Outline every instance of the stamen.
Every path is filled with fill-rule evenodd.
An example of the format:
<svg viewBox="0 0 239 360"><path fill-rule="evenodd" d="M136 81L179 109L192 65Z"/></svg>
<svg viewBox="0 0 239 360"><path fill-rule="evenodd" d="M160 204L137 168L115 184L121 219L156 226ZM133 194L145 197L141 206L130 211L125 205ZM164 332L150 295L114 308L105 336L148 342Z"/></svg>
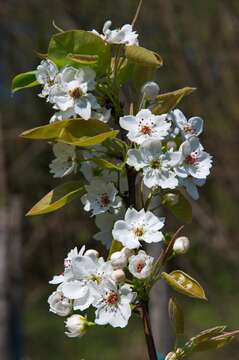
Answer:
<svg viewBox="0 0 239 360"><path fill-rule="evenodd" d="M118 301L118 294L113 291L109 291L108 293L107 291L105 298L105 302L110 305L115 305Z"/></svg>
<svg viewBox="0 0 239 360"><path fill-rule="evenodd" d="M75 99L76 99L80 98L83 94L83 93L80 88L76 88L74 89L69 91L70 96Z"/></svg>

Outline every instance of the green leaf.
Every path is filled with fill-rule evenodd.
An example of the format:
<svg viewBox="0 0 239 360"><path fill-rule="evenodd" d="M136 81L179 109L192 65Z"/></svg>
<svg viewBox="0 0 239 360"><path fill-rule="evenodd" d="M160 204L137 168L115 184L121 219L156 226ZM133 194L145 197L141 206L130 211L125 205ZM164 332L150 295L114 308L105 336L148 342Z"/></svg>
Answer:
<svg viewBox="0 0 239 360"><path fill-rule="evenodd" d="M149 67L159 67L163 65L163 61L160 55L155 52L139 46L135 46L133 45L131 46L126 46L125 51L125 55L128 60L133 63L138 64Z"/></svg>
<svg viewBox="0 0 239 360"><path fill-rule="evenodd" d="M175 329L176 335L182 335L184 332L184 318L183 311L181 307L174 297L169 300L169 316Z"/></svg>
<svg viewBox="0 0 239 360"><path fill-rule="evenodd" d="M189 340L186 344L186 348L191 348L201 343L209 340L212 338L222 334L226 328L226 326L217 326L203 331Z"/></svg>
<svg viewBox="0 0 239 360"><path fill-rule="evenodd" d="M106 169L117 171L122 171L122 166L120 165L116 165L111 162L108 161L108 160L97 158L92 158L88 159L94 162L100 167Z"/></svg>
<svg viewBox="0 0 239 360"><path fill-rule="evenodd" d="M165 272L162 273L161 276L172 288L178 292L193 298L201 299L205 300L207 299L204 291L200 284L194 279L182 271L178 270L177 270L175 271L174 271L169 274Z"/></svg>
<svg viewBox="0 0 239 360"><path fill-rule="evenodd" d="M72 54L68 54L67 57L68 59L81 64L85 64L87 65L92 64L96 64L98 60L98 56L96 55L90 55Z"/></svg>
<svg viewBox="0 0 239 360"><path fill-rule="evenodd" d="M35 77L36 71L30 71L28 72L22 73L15 76L12 81L12 92L14 93L19 90L25 88L30 88L39 85L38 81L36 79L36 75Z"/></svg>
<svg viewBox="0 0 239 360"><path fill-rule="evenodd" d="M72 181L61 185L52 190L47 194L38 202L31 209L26 215L29 216L41 215L49 213L57 210L61 208L70 202L75 198L80 195L84 194L84 188L80 182L76 181Z"/></svg>
<svg viewBox="0 0 239 360"><path fill-rule="evenodd" d="M120 251L123 247L122 243L118 241L113 239L112 242L109 252L108 257L108 260L114 252Z"/></svg>
<svg viewBox="0 0 239 360"><path fill-rule="evenodd" d="M170 210L174 215L177 218L181 221L187 223L191 223L192 219L192 208L190 203L187 199L181 192L177 191L171 191L172 194L176 194L176 196L177 196L175 201L171 201L167 194L163 197L162 204L164 206Z"/></svg>
<svg viewBox="0 0 239 360"><path fill-rule="evenodd" d="M206 351L213 349L217 349L221 348L225 346L233 340L233 336L219 336L221 337L211 339L203 342L199 344L193 348L193 352L197 352Z"/></svg>
<svg viewBox="0 0 239 360"><path fill-rule="evenodd" d="M111 59L111 46L98 36L90 32L85 31L81 30L73 30L60 33L56 34L51 38L48 50L48 57L60 67L67 65L71 65L77 67L84 65L90 66L94 67L97 73L100 74L106 73L110 65ZM81 61L84 54L88 60L88 62L86 63L79 62L79 56L81 57ZM98 62L90 62L88 58L91 56L97 57Z"/></svg>
<svg viewBox="0 0 239 360"><path fill-rule="evenodd" d="M25 131L20 135L21 137L36 140L55 140L76 146L84 147L101 143L107 139L115 137L119 132L115 130L110 130L109 126L101 121L92 119L87 121L80 119L68 119L62 121L42 126Z"/></svg>
<svg viewBox="0 0 239 360"><path fill-rule="evenodd" d="M153 113L158 115L162 114L167 113L173 109L180 102L184 96L191 94L192 92L196 90L196 88L186 87L183 88L172 92L169 92L164 94L158 95L155 101L155 105L153 106L152 111Z"/></svg>

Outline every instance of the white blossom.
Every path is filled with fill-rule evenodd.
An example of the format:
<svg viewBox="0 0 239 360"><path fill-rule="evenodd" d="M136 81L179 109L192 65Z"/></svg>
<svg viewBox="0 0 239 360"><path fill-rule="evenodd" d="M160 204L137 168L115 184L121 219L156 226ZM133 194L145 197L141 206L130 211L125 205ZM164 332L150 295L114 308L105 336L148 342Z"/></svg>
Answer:
<svg viewBox="0 0 239 360"><path fill-rule="evenodd" d="M145 97L146 99L150 100L154 100L157 96L160 90L159 86L156 82L152 81L147 81L143 86L141 90L141 92Z"/></svg>
<svg viewBox="0 0 239 360"><path fill-rule="evenodd" d="M98 179L93 179L91 183L85 186L87 193L82 196L81 200L84 205L84 211L92 211L92 215L101 214L110 210L111 209L119 208L121 205L121 200L119 196L117 196L118 191L115 187L113 183L106 184L104 180Z"/></svg>
<svg viewBox="0 0 239 360"><path fill-rule="evenodd" d="M90 324L85 317L77 314L75 314L71 316L65 321L65 323L67 330L65 333L68 337L80 337L84 335L88 328Z"/></svg>
<svg viewBox="0 0 239 360"><path fill-rule="evenodd" d="M125 272L121 269L117 269L113 271L112 275L112 279L117 283L121 283L125 281L126 277Z"/></svg>
<svg viewBox="0 0 239 360"><path fill-rule="evenodd" d="M191 117L188 121L187 119L183 113L179 109L175 109L172 113L174 121L176 125L180 130L180 131L184 138L188 139L189 137L194 136L198 136L202 133L203 129L203 121L204 120L199 117Z"/></svg>
<svg viewBox="0 0 239 360"><path fill-rule="evenodd" d="M76 152L75 147L67 144L61 143L57 143L53 145L53 152L56 158L51 162L49 166L50 168L50 173L52 173L54 178L61 178L70 174L76 172L78 166Z"/></svg>
<svg viewBox="0 0 239 360"><path fill-rule="evenodd" d="M197 137L191 137L183 143L182 143L179 150L181 153L181 161L179 165L176 170L178 176L183 178L187 178L189 176L200 179L204 179L208 176L210 172L210 168L212 167L212 158L207 152L203 151L203 148L199 141Z"/></svg>
<svg viewBox="0 0 239 360"><path fill-rule="evenodd" d="M185 254L188 250L190 246L190 242L188 238L189 237L181 236L176 239L173 246L173 249L176 254Z"/></svg>
<svg viewBox="0 0 239 360"><path fill-rule="evenodd" d="M47 59L46 60L42 60L40 64L38 66L36 72L36 78L37 80L43 87L42 93L38 96L42 97L45 97L49 95L50 90L54 84L58 73L58 68L51 60Z"/></svg>
<svg viewBox="0 0 239 360"><path fill-rule="evenodd" d="M138 34L134 31L133 30L132 25L128 24L123 25L122 27L118 29L110 30L110 28L112 24L112 22L108 20L109 21L106 21L103 27L103 34L99 34L96 30L91 31L95 34L101 37L101 38L109 43L114 44L137 45L138 45Z"/></svg>
<svg viewBox="0 0 239 360"><path fill-rule="evenodd" d="M87 121L91 116L92 109L96 110L101 108L100 107L94 95L88 92L94 90L96 84L95 79L96 74L94 70L86 67L78 69L71 67L65 67L61 72L59 79L52 89L49 95L49 101L53 104L55 109L59 110L64 112L68 110L72 113L73 112L81 117Z"/></svg>
<svg viewBox="0 0 239 360"><path fill-rule="evenodd" d="M151 111L147 109L143 109L138 112L135 116L130 115L124 116L120 118L120 126L124 129L128 131L127 136L131 141L141 145L145 140L151 139L155 139L162 140L168 135L170 127L170 123L166 121L167 114L159 115L154 115Z"/></svg>
<svg viewBox="0 0 239 360"><path fill-rule="evenodd" d="M131 304L134 298L134 294L130 286L126 284L122 285L118 285L112 281L105 281L99 288L99 292L97 297L93 305L96 309L96 313L95 323L100 325L104 325L109 324L113 327L120 327L122 328L126 326L131 315Z"/></svg>
<svg viewBox="0 0 239 360"><path fill-rule="evenodd" d="M144 208L137 212L134 208L129 208L126 212L125 216L125 220L118 220L114 225L112 233L114 239L120 241L126 248L132 249L140 247L140 241L144 241L148 243L162 241L164 238L162 232L159 231L164 225L165 218L159 218L149 211L145 212Z"/></svg>
<svg viewBox="0 0 239 360"><path fill-rule="evenodd" d="M133 276L139 279L144 279L148 277L151 273L153 264L154 258L146 254L144 250L140 250L137 255L134 255L129 258L129 267L128 265L129 270Z"/></svg>
<svg viewBox="0 0 239 360"><path fill-rule="evenodd" d="M127 257L125 253L121 251L117 251L113 253L110 258L110 262L114 270L115 269L122 269L127 266L128 261Z"/></svg>
<svg viewBox="0 0 239 360"><path fill-rule="evenodd" d="M179 178L179 185L185 187L185 188L187 192L191 197L192 199L197 200L199 199L199 196L198 187L202 187L205 184L206 180L207 179L201 179L195 178L191 176L186 177L188 178Z"/></svg>
<svg viewBox="0 0 239 360"><path fill-rule="evenodd" d="M70 314L72 310L72 303L68 298L64 297L63 293L60 291L55 291L49 296L48 301L48 302L50 306L50 311L60 316L66 316Z"/></svg>
<svg viewBox="0 0 239 360"><path fill-rule="evenodd" d="M107 212L102 214L96 215L95 219L95 223L97 227L100 231L96 233L93 237L97 240L102 242L106 247L106 248L110 248L112 241L112 232L113 226L116 220L118 220L121 218L123 218L123 214L125 210L123 208L119 208L119 211L116 211L112 213Z"/></svg>
<svg viewBox="0 0 239 360"><path fill-rule="evenodd" d="M149 188L156 187L158 186L164 189L168 188L172 189L176 188L178 184L178 180L176 176L175 169L176 165L180 164L181 156L181 152L177 151L175 152L171 151L163 152L160 140L148 140L141 144L140 149L130 149L128 152L128 157L127 164L134 167L138 171L142 169L143 171L143 180L145 185Z"/></svg>

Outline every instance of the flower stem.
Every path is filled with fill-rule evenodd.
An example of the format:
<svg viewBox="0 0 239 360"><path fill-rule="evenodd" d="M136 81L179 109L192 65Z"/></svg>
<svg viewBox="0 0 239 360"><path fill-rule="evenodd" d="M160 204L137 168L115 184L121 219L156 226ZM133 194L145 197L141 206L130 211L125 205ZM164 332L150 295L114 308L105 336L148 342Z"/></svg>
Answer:
<svg viewBox="0 0 239 360"><path fill-rule="evenodd" d="M144 331L146 341L148 352L149 360L157 360L157 355L154 340L153 338L151 324L149 315L148 302L147 302L142 305L142 316Z"/></svg>

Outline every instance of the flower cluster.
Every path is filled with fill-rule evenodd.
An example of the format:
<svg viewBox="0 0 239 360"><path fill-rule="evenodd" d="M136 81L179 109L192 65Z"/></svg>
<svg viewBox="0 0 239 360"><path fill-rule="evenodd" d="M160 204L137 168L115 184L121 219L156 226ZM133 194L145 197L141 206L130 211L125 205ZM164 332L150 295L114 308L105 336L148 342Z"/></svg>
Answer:
<svg viewBox="0 0 239 360"><path fill-rule="evenodd" d="M163 264L174 256L186 253L189 248L189 239L184 236L177 237L178 233L163 232L167 219L161 215L165 206L184 221L184 203L190 208L186 193L194 199L199 199L198 187L204 185L212 167L212 158L205 150L199 139L203 131L203 120L199 117L186 118L182 111L175 108L183 97L191 92L193 88L184 88L171 93L161 94L159 85L151 79L151 74L162 65L161 55L139 46L137 33L134 29L135 20L117 29L111 29L111 21L105 21L102 32L77 30L55 34L49 46L48 58L42 60L36 71L21 75L17 88L41 85L39 96L51 104L55 112L47 125L25 132L25 137L48 140L52 147L54 158L49 165L51 174L56 178L70 177L70 181L45 196L32 210L33 215L54 211L79 196L79 203L94 220L98 231L93 237L108 249L108 257L102 257L95 249L71 249L64 261L64 269L62 274L54 276L50 283L57 288L49 297L48 301L51 312L65 318L66 335L70 337L82 337L91 326L108 324L114 327L125 327L133 311L143 314L144 323L148 318L146 312L151 288L161 278L177 290L190 296L205 299L204 291L197 282L192 282L192 278L180 273L173 276L162 272ZM147 254L145 247L152 243L160 243L162 253L157 260ZM190 293L195 287L199 287L195 293Z"/></svg>
<svg viewBox="0 0 239 360"><path fill-rule="evenodd" d="M50 306L50 311L60 316L67 316L71 315L66 321L66 326L68 330L65 334L71 337L77 337L82 336L88 327L95 324L102 325L110 324L113 327L125 327L131 315L133 303L137 304L137 298L131 284L134 277L138 279L146 279L150 275L153 265L153 258L149 256L141 249L136 255L132 250L125 247L120 251L114 252L109 260L105 261L95 250L91 249L85 251L85 245L79 251L75 248L69 252L64 262L64 272L60 275L54 276L50 283L54 285L58 285L57 290L49 297L48 302ZM74 311L86 312L92 306L95 310L95 317L94 322L89 322L86 315L70 314ZM127 280L125 269L129 272Z"/></svg>

